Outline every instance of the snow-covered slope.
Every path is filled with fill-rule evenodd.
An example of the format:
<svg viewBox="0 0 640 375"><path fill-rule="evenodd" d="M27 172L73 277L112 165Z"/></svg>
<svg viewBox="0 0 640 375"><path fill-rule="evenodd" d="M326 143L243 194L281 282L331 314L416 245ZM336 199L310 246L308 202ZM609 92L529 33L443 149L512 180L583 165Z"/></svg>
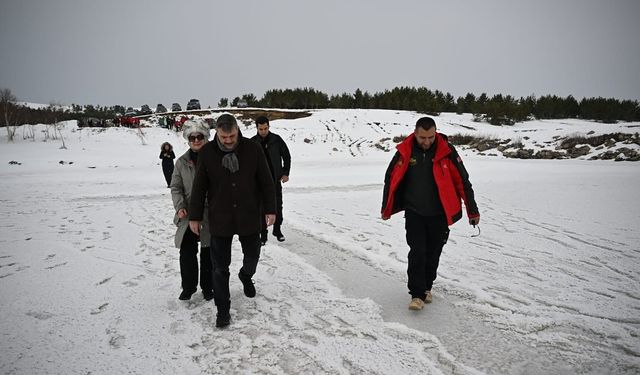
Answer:
<svg viewBox="0 0 640 375"><path fill-rule="evenodd" d="M640 177L637 163L581 160L519 160L487 155L460 146L482 213L480 236L463 220L453 226L434 287L434 302L418 313L407 311L405 239L402 214L383 222L379 216L384 171L393 154L393 137L410 133L419 114L411 112L361 110L322 110L302 119L273 121L271 130L285 138L293 154L291 181L284 186L285 243L268 240L255 278L258 297L245 299L239 279L231 278L232 324L227 330L215 330L215 306L197 294L187 303L177 300L180 289L178 250L173 247L173 209L158 160L160 143L170 141L179 155L188 148L182 136L166 129L77 128L73 122L62 125L65 148L44 125L33 126L35 139L22 139L27 129L19 127L15 143L0 142L0 334L0 373L126 373L446 373L637 373L640 366L639 275L640 214L637 189ZM508 139L520 138L533 147L556 147L548 142L558 136L636 132L638 124L607 125L578 121L535 121L504 128L473 122L470 115L443 114L436 119L440 131ZM231 274L241 266L241 251L235 243ZM247 126L242 133L252 135L255 130Z"/></svg>

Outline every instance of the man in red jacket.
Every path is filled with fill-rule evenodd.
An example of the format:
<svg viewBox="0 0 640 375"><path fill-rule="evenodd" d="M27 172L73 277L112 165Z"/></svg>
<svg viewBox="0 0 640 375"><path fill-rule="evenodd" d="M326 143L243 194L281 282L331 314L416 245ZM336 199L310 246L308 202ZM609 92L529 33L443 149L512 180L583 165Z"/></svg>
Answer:
<svg viewBox="0 0 640 375"><path fill-rule="evenodd" d="M450 226L462 217L461 199L465 205L470 225L479 225L480 217L469 177L460 157L445 135L437 133L435 121L429 117L421 117L416 124L415 131L396 147L397 151L387 169L385 176L385 182L381 216L383 220L387 220L395 213L405 210L405 225L407 242L410 248L408 256L408 288L412 298L409 306L409 310L421 310L425 303L432 303L431 288L436 277L441 252L448 239Z"/></svg>

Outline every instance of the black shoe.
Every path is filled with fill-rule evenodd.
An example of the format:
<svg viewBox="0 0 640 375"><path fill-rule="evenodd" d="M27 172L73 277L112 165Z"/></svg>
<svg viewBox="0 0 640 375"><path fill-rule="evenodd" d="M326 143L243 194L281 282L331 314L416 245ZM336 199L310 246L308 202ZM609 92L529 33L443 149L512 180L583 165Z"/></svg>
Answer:
<svg viewBox="0 0 640 375"><path fill-rule="evenodd" d="M191 297L194 292L190 291L183 290L180 295L179 298L179 300L190 300Z"/></svg>
<svg viewBox="0 0 640 375"><path fill-rule="evenodd" d="M243 285L244 292L245 296L251 298L255 297L256 293L256 290L252 280L251 277L247 277L242 274L241 270L238 275L239 278Z"/></svg>
<svg viewBox="0 0 640 375"><path fill-rule="evenodd" d="M273 235L276 237L279 242L284 242L285 240L285 238L283 234L281 233L274 233Z"/></svg>
<svg viewBox="0 0 640 375"><path fill-rule="evenodd" d="M213 291L210 290L208 291L203 290L202 292L205 300L208 301L212 300L214 297Z"/></svg>
<svg viewBox="0 0 640 375"><path fill-rule="evenodd" d="M218 328L222 328L227 327L230 323L230 316L229 312L226 312L222 313L218 312L217 314L216 321L216 327Z"/></svg>
<svg viewBox="0 0 640 375"><path fill-rule="evenodd" d="M267 232L265 231L266 232L261 232L260 237L261 244L263 247L266 243L268 239Z"/></svg>

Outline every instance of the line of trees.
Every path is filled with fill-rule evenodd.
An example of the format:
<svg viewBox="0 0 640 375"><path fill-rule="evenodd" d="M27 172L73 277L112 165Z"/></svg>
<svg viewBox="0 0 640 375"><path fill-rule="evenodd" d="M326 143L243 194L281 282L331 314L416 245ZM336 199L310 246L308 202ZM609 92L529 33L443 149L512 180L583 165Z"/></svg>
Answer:
<svg viewBox="0 0 640 375"><path fill-rule="evenodd" d="M438 90L433 91L424 87L397 87L391 90L370 94L357 89L354 93L345 93L330 96L313 88L275 89L266 91L261 99L257 99L254 94L245 94L232 100L232 106L243 100L249 107L295 109L348 108L410 110L436 115L442 112L472 113L477 121L485 121L497 125L510 125L516 122L537 119L578 118L610 123L618 121L640 121L640 105L637 101L608 98L585 98L579 101L572 96L562 97L550 95L538 97L532 96L517 98L507 95L498 94L491 97L484 93L479 96L469 93L463 97L454 98L450 93L444 93ZM226 104L228 100L224 97L219 104Z"/></svg>
<svg viewBox="0 0 640 375"><path fill-rule="evenodd" d="M410 110L437 116L442 112L473 113L475 121L486 121L495 125L511 125L518 122L534 119L576 118L611 123L619 121L640 121L640 105L637 101L608 98L585 98L579 101L572 96L562 97L550 95L538 97L532 96L516 98L509 95L498 94L491 97L484 93L479 96L469 93L463 97L454 98L452 94L421 87L398 87L373 94L357 89L353 94L345 93L330 96L313 88L275 89L266 91L261 99L250 93L233 99L230 104L237 107L240 102L250 107L294 109L319 109L328 108L349 109L353 108L370 109ZM79 105L73 104L68 108L53 104L42 108L32 108L19 105L16 98L9 89L0 89L0 123L4 126L14 126L22 124L51 123L68 120L77 120L81 123L94 122L102 122L113 119L119 114L125 113L125 107L121 105L109 106ZM222 98L219 103L219 107L226 107L229 102L227 98Z"/></svg>
<svg viewBox="0 0 640 375"><path fill-rule="evenodd" d="M117 116L125 113L125 107L120 105L110 106L101 106L87 105L81 106L76 104L66 107L53 103L48 106L39 108L34 108L22 105L18 102L16 96L8 89L4 88L0 90L0 112L1 126L5 126L10 129L23 124L39 124L37 123L50 124L70 120L77 120L81 123L103 123L108 120L112 120Z"/></svg>

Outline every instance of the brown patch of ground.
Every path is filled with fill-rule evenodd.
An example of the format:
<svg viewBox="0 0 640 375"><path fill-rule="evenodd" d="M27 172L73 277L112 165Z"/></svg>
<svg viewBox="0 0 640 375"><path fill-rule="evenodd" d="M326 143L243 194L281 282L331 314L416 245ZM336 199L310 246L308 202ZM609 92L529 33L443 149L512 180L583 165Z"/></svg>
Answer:
<svg viewBox="0 0 640 375"><path fill-rule="evenodd" d="M222 109L211 109L195 110L183 112L175 112L172 114L190 114L202 116L202 115L222 113L224 112L233 114L237 118L244 122L251 121L260 116L266 116L270 121L282 119L297 119L311 116L311 113L302 110L298 111L292 110L286 110L288 111L273 109L245 108L224 108Z"/></svg>

